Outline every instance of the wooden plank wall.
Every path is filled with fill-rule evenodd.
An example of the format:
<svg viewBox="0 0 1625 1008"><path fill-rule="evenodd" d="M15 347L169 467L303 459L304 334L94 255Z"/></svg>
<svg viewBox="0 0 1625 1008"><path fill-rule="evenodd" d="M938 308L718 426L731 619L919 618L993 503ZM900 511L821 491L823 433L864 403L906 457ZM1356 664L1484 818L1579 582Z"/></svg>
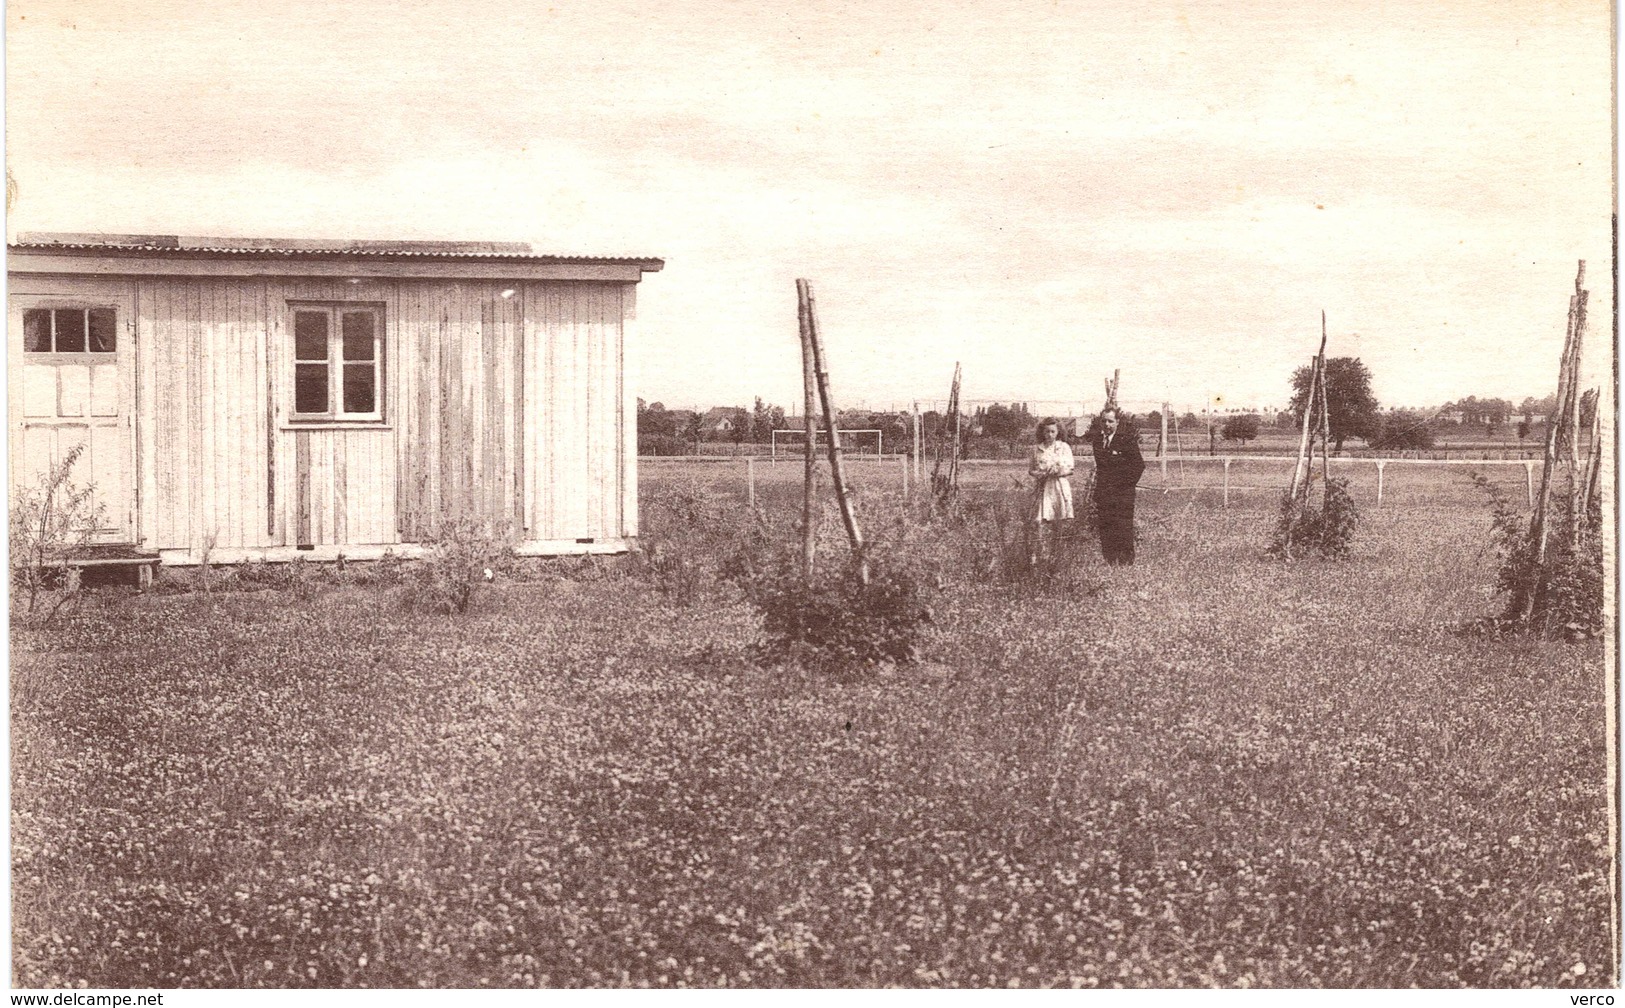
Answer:
<svg viewBox="0 0 1625 1008"><path fill-rule="evenodd" d="M137 419L143 481L142 526L147 546L198 550L212 531L217 548L398 543L430 539L443 516L467 516L510 528L523 540L598 540L636 533L634 416L623 381L624 315L633 311L633 284L559 281L514 282L292 278L142 277L137 284L136 328L143 354ZM385 424L300 428L286 422L292 396L290 300L380 303L385 316Z"/></svg>
<svg viewBox="0 0 1625 1008"><path fill-rule="evenodd" d="M370 545L399 543L396 515L396 453L401 424L396 421L397 391L402 371L412 363L396 350L390 321L398 312L399 294L395 280L353 282L340 278L289 278L271 278L265 283L269 316L269 360L280 363L271 369L269 414L274 418L276 451L271 483L277 503L271 545ZM288 422L293 396L291 387L292 331L289 302L351 302L382 306L384 317L384 424L296 426Z"/></svg>
<svg viewBox="0 0 1625 1008"><path fill-rule="evenodd" d="M294 431L287 428L291 352L287 300L345 300L387 304L393 299L392 284L352 285L340 280L163 277L140 279L137 300L138 340L150 352L151 366L143 369L142 417L151 434L143 439L141 468L152 474L153 494L142 521L149 547L199 551L212 533L216 549L298 545L299 515L305 513L313 544L394 543L394 434L391 428ZM303 485L309 492L303 499L294 456L303 443L315 479ZM386 396L393 382L386 372Z"/></svg>
<svg viewBox="0 0 1625 1008"><path fill-rule="evenodd" d="M619 527L621 536L636 537L639 533L637 466L637 398L633 391L640 387L635 365L634 351L637 345L637 285L624 283L621 287L620 322L617 348L618 390L621 400L619 477L620 483Z"/></svg>
<svg viewBox="0 0 1625 1008"><path fill-rule="evenodd" d="M527 538L543 540L600 539L624 535L623 492L632 470L625 464L624 405L621 365L623 341L623 292L629 285L580 282L533 282L524 288L524 372L523 376L524 454L522 462Z"/></svg>
<svg viewBox="0 0 1625 1008"><path fill-rule="evenodd" d="M520 532L522 516L515 490L519 479L520 376L514 373L514 362L520 358L520 283L401 281L395 327L396 342L413 365L402 369L396 414L400 429L397 488L402 538L407 541L431 540L442 521L465 516L497 528Z"/></svg>

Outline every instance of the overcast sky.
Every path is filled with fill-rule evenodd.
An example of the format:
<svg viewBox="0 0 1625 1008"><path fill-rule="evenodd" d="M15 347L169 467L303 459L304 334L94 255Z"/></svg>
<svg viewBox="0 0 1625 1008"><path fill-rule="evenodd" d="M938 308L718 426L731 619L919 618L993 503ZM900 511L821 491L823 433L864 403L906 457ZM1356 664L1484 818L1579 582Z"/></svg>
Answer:
<svg viewBox="0 0 1625 1008"><path fill-rule="evenodd" d="M781 4L558 0L554 3L16 0L7 5L7 164L17 188L9 229L296 237L526 240L556 253L657 255L668 265L641 285L636 394L674 406L800 401L794 277L813 280L837 401L882 405L944 397L955 360L965 365L965 398L1099 403L1103 378L1119 367L1125 403L1260 405L1284 402L1290 370L1312 354L1326 310L1333 354L1362 357L1383 405L1430 405L1471 394L1518 399L1551 392L1577 260L1589 260L1592 381L1600 381L1610 352L1611 7L1597 0L1397 0L1393 2L1022 3L1017 0Z"/></svg>

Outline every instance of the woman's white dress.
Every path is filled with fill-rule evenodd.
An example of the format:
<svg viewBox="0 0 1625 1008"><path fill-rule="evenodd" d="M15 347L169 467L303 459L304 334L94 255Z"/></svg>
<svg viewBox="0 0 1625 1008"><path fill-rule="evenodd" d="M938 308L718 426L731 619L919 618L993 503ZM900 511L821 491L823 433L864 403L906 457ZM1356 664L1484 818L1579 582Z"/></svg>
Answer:
<svg viewBox="0 0 1625 1008"><path fill-rule="evenodd" d="M1069 478L1074 468L1074 458L1070 446L1064 441L1058 440L1047 446L1035 445L1030 455L1029 472L1036 482L1035 490L1036 506L1034 518L1040 522L1074 518L1072 495Z"/></svg>

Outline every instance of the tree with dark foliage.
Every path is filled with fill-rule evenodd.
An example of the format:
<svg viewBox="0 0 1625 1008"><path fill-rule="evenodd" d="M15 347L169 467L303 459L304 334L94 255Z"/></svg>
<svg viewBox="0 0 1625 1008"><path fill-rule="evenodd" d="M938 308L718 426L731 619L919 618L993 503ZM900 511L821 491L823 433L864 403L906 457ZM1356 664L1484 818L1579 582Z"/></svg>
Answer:
<svg viewBox="0 0 1625 1008"><path fill-rule="evenodd" d="M986 408L982 416L983 430L987 436L1006 439L1025 438L1035 419L1027 412L1024 404L1017 403L1008 407L1002 404L996 403Z"/></svg>
<svg viewBox="0 0 1625 1008"><path fill-rule="evenodd" d="M1224 422L1221 433L1223 438L1228 441L1239 441L1244 445L1249 441L1257 438L1260 431L1260 418L1255 414L1239 414L1228 417Z"/></svg>
<svg viewBox="0 0 1625 1008"><path fill-rule="evenodd" d="M1432 448L1435 442L1432 427L1432 416L1406 410L1396 410L1381 416L1378 435L1371 445L1376 448L1394 450L1420 450Z"/></svg>
<svg viewBox="0 0 1625 1008"><path fill-rule="evenodd" d="M1334 451L1341 453L1346 439L1356 437L1371 441L1380 434L1381 426L1377 403L1371 391L1371 374L1358 358L1340 357L1326 361L1326 384L1330 431ZM1297 369L1292 376L1293 394L1289 408L1298 423L1302 422L1302 414L1309 397L1312 368L1304 366Z"/></svg>

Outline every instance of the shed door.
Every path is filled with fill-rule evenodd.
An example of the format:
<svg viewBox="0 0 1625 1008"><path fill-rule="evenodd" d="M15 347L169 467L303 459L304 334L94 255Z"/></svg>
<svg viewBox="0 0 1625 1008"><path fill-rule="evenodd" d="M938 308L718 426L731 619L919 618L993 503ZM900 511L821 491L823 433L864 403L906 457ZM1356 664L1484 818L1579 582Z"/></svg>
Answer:
<svg viewBox="0 0 1625 1008"><path fill-rule="evenodd" d="M9 297L11 477L14 490L35 486L76 447L83 447L67 477L70 484L94 484L93 500L99 510L91 540L106 543L133 542L132 504L133 442L130 429L131 361L129 305L127 301L15 295Z"/></svg>

